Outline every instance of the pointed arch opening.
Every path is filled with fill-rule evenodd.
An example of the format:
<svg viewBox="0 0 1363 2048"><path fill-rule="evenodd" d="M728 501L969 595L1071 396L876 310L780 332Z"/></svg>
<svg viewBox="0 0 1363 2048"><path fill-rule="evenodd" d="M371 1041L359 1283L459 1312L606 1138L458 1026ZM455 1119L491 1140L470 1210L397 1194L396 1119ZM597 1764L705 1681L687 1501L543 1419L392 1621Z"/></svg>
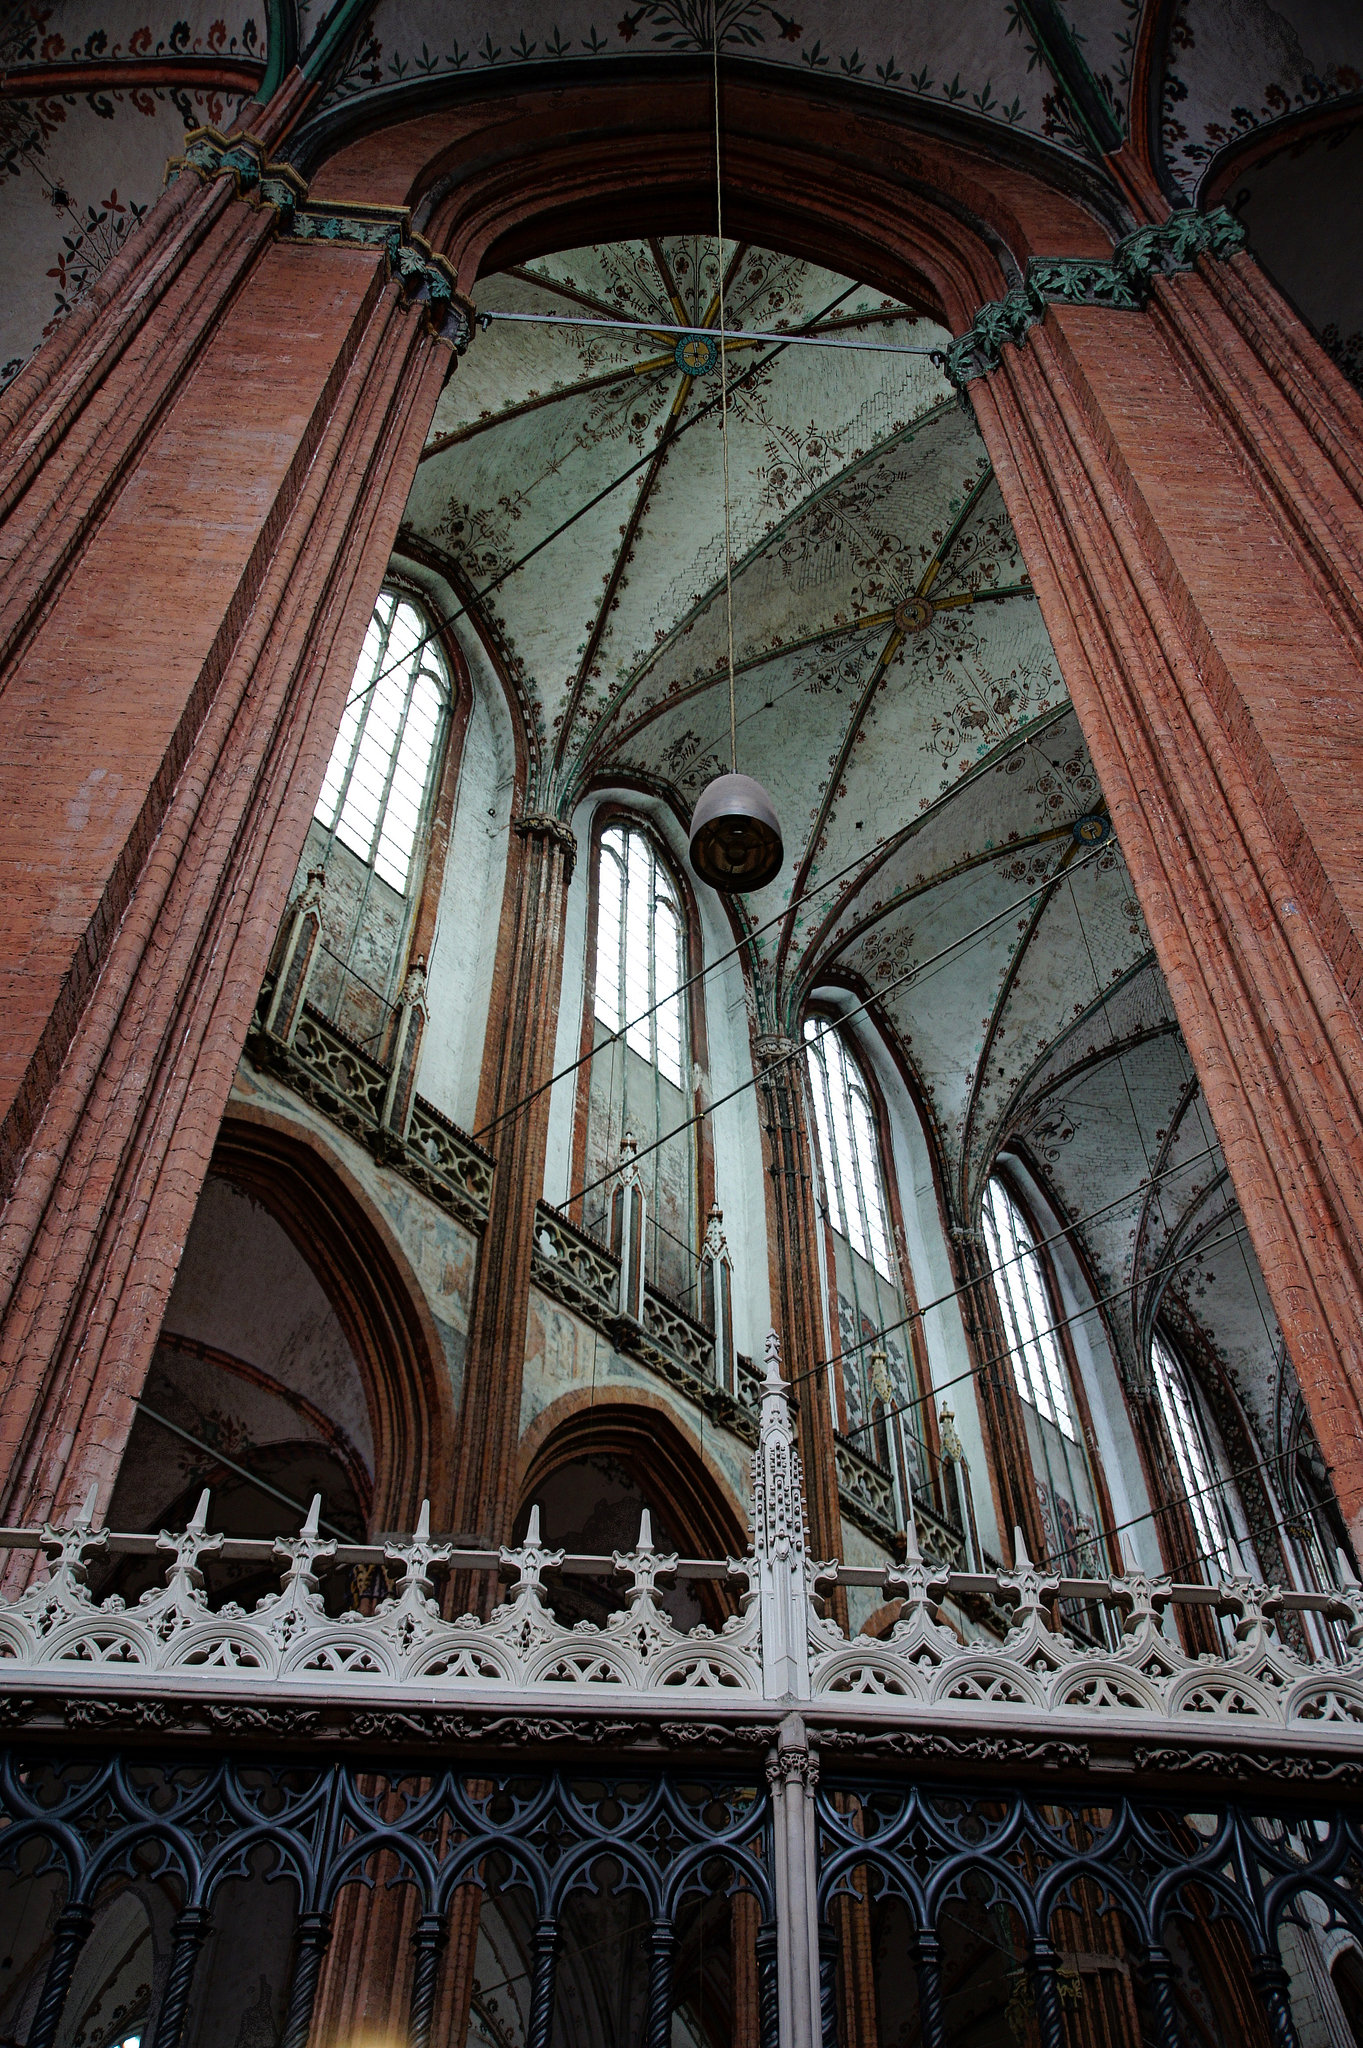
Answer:
<svg viewBox="0 0 1363 2048"><path fill-rule="evenodd" d="M333 1533L360 1540L372 1532L410 1530L428 1497L437 1526L447 1517L448 1457L454 1418L448 1366L420 1286L390 1231L340 1164L308 1133L239 1115L224 1121L116 1484L113 1512L127 1526L161 1526L205 1484L213 1490L213 1526L248 1535L289 1531L315 1491Z"/></svg>

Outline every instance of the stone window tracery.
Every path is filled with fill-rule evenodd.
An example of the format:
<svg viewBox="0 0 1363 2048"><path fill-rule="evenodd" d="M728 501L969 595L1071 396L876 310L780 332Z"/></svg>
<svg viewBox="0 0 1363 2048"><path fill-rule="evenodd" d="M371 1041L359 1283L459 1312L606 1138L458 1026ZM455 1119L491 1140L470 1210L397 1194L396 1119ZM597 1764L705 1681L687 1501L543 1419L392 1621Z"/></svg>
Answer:
<svg viewBox="0 0 1363 2048"><path fill-rule="evenodd" d="M384 589L377 601L314 815L331 839L344 845L400 895L407 895L419 838L448 717L451 687L440 654L416 605L393 589Z"/></svg>
<svg viewBox="0 0 1363 2048"><path fill-rule="evenodd" d="M893 1282L897 1278L891 1255L882 1172L874 1113L865 1080L837 1030L829 1029L827 1024L810 1017L805 1024L806 1048L831 1225L885 1278Z"/></svg>
<svg viewBox="0 0 1363 2048"><path fill-rule="evenodd" d="M682 884L650 830L617 813L607 815L594 837L586 1029L591 1050L580 1096L577 1181L598 1184L583 1205L582 1226L599 1238L609 1231L611 1188L601 1180L619 1166L630 1140L640 1155L638 1173L645 1196L645 1274L649 1285L689 1311L696 1307L700 1234L699 1137L695 1124L697 1062L703 1065L703 1014L686 986L695 965L695 930Z"/></svg>
<svg viewBox="0 0 1363 2048"><path fill-rule="evenodd" d="M598 1019L613 1033L626 1024L626 1044L679 1089L682 1085L685 1032L681 985L685 978L682 918L675 887L647 835L615 824L601 834L594 1008Z"/></svg>
<svg viewBox="0 0 1363 2048"><path fill-rule="evenodd" d="M880 1115L871 1084L843 1030L826 1014L805 1019L804 1040L825 1215L831 1234L830 1301L841 1359L840 1375L843 1415L834 1417L854 1448L887 1472L898 1496L897 1512L906 1527L910 1494L919 1501L932 1499L931 1454L926 1432L923 1392L911 1355L904 1286L891 1229L891 1192Z"/></svg>
<svg viewBox="0 0 1363 2048"><path fill-rule="evenodd" d="M1221 1478L1184 1371L1177 1357L1158 1329L1152 1333L1150 1361L1152 1384L1178 1470L1198 1544L1204 1575L1229 1575L1243 1568L1234 1555L1225 1528Z"/></svg>
<svg viewBox="0 0 1363 2048"><path fill-rule="evenodd" d="M1078 1442L1069 1387L1039 1252L1027 1218L1000 1179L994 1176L988 1183L983 1210L984 1232L1019 1395L1071 1442Z"/></svg>
<svg viewBox="0 0 1363 2048"><path fill-rule="evenodd" d="M1022 1202L1002 1175L994 1174L986 1185L980 1219L1016 1390L1021 1401L1042 1526L1051 1560L1074 1576L1102 1576L1110 1563L1105 1533L1109 1514L1078 1374L1065 1338L1061 1293L1046 1248ZM1070 1604L1067 1619L1100 1637L1109 1625L1101 1611Z"/></svg>

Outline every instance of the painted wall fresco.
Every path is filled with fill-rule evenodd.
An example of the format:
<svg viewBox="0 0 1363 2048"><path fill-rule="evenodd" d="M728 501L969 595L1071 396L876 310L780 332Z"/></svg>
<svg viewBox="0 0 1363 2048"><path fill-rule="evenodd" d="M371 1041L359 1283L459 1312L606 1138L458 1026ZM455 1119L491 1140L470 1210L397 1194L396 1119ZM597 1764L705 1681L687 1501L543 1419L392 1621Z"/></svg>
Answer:
<svg viewBox="0 0 1363 2048"><path fill-rule="evenodd" d="M522 1394L521 1431L524 1437L539 1417L556 1404L561 1417L621 1397L650 1403L670 1414L716 1469L738 1510L746 1515L750 1486L750 1449L745 1443L709 1422L701 1410L639 1362L613 1350L607 1338L560 1305L532 1288L527 1332L526 1365Z"/></svg>
<svg viewBox="0 0 1363 2048"><path fill-rule="evenodd" d="M476 1246L473 1235L396 1173L379 1165L370 1154L281 1084L260 1073L244 1060L233 1084L233 1101L255 1106L312 1134L324 1148L331 1150L382 1215L414 1271L441 1339L456 1405L461 1385Z"/></svg>
<svg viewBox="0 0 1363 2048"><path fill-rule="evenodd" d="M1162 96L1162 141L1167 167L1190 201L1219 151L1257 129L1354 94L1363 89L1363 15L1352 0L1298 0L1286 7L1269 0L1181 0L1172 18Z"/></svg>
<svg viewBox="0 0 1363 2048"><path fill-rule="evenodd" d="M0 307L0 389L11 381L46 336L52 334L140 226L162 190L167 161L182 150L185 130L204 123L229 124L242 97L208 90L139 87L76 94L47 93L31 101L0 99L0 239L6 255L6 289Z"/></svg>
<svg viewBox="0 0 1363 2048"><path fill-rule="evenodd" d="M1071 148L1074 141L1048 104L1049 73L1038 73L1023 21L1006 0L977 0L969 10L942 9L930 0L903 0L891 11L865 0L826 0L817 8L784 10L761 0L719 0L720 45L725 61L793 68L808 76L850 81L906 98L961 111L998 125L1026 127ZM332 97L334 102L392 92L411 82L552 64L569 80L575 69L613 59L683 57L711 50L713 34L708 0L649 0L604 11L589 0L547 7L537 0L508 11L442 6L439 0L382 0Z"/></svg>
<svg viewBox="0 0 1363 2048"><path fill-rule="evenodd" d="M383 1055L405 958L405 940L412 910L409 901L337 840L328 847L328 836L315 819L309 828L295 886L301 889L311 869L323 866L326 878L321 902L322 936L309 985L309 999L373 1056Z"/></svg>

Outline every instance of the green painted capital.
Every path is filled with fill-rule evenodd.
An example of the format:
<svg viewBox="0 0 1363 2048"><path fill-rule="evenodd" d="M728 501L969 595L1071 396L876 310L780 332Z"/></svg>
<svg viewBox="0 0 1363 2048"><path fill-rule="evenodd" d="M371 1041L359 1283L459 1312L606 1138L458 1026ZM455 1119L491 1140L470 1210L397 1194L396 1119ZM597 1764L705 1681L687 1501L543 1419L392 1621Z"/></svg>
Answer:
<svg viewBox="0 0 1363 2048"><path fill-rule="evenodd" d="M1173 213L1165 222L1135 231L1118 244L1110 261L1086 258L1032 258L1023 284L1001 301L982 306L970 328L953 342L947 353L946 374L957 389L999 367L1004 345L1020 343L1029 329L1043 318L1048 303L1093 305L1120 311L1140 311L1146 304L1155 279L1192 269L1200 255L1223 261L1244 248L1246 239L1242 224L1223 208L1207 215L1190 208Z"/></svg>
<svg viewBox="0 0 1363 2048"><path fill-rule="evenodd" d="M421 305L428 330L463 354L472 338L474 308L457 289L453 268L410 226L410 210L404 207L346 205L343 201L324 208L309 204L306 183L290 164L266 161L263 147L250 136L227 138L211 127L190 131L183 155L169 162L166 181L189 170L205 181L231 175L238 194L254 207L269 206L278 214L278 236L294 242L358 246L382 250L407 305Z"/></svg>
<svg viewBox="0 0 1363 2048"><path fill-rule="evenodd" d="M168 161L166 183L189 171L206 183L223 176L231 176L238 195L256 207L268 205L287 218L306 196L306 181L288 164L267 161L264 146L249 134L233 136L230 140L211 127L201 127L187 132L183 154Z"/></svg>

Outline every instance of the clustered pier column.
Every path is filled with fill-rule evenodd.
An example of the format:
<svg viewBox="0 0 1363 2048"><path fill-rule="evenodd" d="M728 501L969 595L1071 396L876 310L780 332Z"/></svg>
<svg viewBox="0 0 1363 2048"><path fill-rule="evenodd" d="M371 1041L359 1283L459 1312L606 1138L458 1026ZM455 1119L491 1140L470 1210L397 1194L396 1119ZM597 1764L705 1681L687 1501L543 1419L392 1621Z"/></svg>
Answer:
<svg viewBox="0 0 1363 2048"><path fill-rule="evenodd" d="M5 891L0 992L0 1498L8 1521L60 1516L98 1482L112 1486L362 642L436 400L455 357L398 279L385 244L286 241L277 231L301 199L301 179L269 162L309 97L295 75L237 136L196 144L147 222L51 346L41 351L0 403L0 858L22 883Z"/></svg>
<svg viewBox="0 0 1363 2048"><path fill-rule="evenodd" d="M951 352L950 367L972 402L1231 1173L1232 1183L1346 1521L1363 1544L1363 991L1363 836L1345 794L1363 781L1363 463L1363 402L1258 270L1232 217L1185 212L1130 236L1107 263L1032 260L1026 287L983 311Z"/></svg>
<svg viewBox="0 0 1363 2048"><path fill-rule="evenodd" d="M543 1188L554 1052L561 981L564 914L576 856L576 840L567 826L547 815L527 815L515 825L516 856L509 869L503 918L503 941L491 1011L479 1121L495 1158L488 1218L480 1251L468 1334L454 1507L455 1526L494 1546L509 1540L516 1507L515 1481L536 1207ZM456 1603L473 1600L471 1588L456 1586Z"/></svg>
<svg viewBox="0 0 1363 2048"><path fill-rule="evenodd" d="M817 1558L841 1556L843 1547L836 1467L831 1381L819 1271L820 1236L809 1128L804 1052L796 1040L776 1035L754 1037L752 1050L759 1083L759 1102L769 1184L768 1214L786 1374L795 1398L811 1545ZM845 1610L845 1595L835 1596Z"/></svg>

